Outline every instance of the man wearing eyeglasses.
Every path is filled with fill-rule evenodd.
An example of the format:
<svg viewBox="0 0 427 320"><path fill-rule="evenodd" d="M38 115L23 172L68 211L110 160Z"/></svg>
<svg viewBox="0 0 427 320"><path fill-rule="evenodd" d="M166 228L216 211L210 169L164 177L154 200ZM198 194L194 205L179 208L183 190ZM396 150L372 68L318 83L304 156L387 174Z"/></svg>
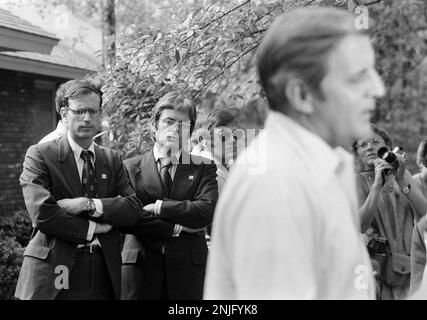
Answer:
<svg viewBox="0 0 427 320"><path fill-rule="evenodd" d="M147 210L159 218L158 224L170 229L170 233L166 235L152 233L139 236L127 235L125 241L122 254L122 299L165 300L190 299L202 299L205 269L208 249L205 237L205 228L211 224L218 195L216 176L216 166L209 160L188 153L187 146L196 121L196 109L191 100L176 92L170 92L161 98L154 107L151 122L152 137L155 143L153 149L142 155L124 161L129 173L131 183L137 195Z"/></svg>
<svg viewBox="0 0 427 320"><path fill-rule="evenodd" d="M57 92L57 106L64 125L67 129L66 133L57 139L44 143L31 146L26 154L20 181L26 206L34 228L30 242L26 248L15 295L18 299L69 300L81 299L85 300L116 299L120 298L121 272L121 260L120 256L121 240L119 227L128 227L130 233L133 227L139 225L138 231L143 232L143 225L151 219L136 196L130 185L126 171L118 154L109 149L96 145L93 141L101 122L101 92L89 82L82 80L72 80L62 85Z"/></svg>

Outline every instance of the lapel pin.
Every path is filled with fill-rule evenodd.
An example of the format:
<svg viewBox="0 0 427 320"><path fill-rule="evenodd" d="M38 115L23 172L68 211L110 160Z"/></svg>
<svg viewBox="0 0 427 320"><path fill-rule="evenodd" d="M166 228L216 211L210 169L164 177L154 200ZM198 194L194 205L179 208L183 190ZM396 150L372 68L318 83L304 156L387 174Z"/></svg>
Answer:
<svg viewBox="0 0 427 320"><path fill-rule="evenodd" d="M191 174L189 177L189 180L193 180L194 178L193 174L192 176Z"/></svg>
<svg viewBox="0 0 427 320"><path fill-rule="evenodd" d="M102 174L101 175L102 180L103 179L107 179L107 175L104 173Z"/></svg>

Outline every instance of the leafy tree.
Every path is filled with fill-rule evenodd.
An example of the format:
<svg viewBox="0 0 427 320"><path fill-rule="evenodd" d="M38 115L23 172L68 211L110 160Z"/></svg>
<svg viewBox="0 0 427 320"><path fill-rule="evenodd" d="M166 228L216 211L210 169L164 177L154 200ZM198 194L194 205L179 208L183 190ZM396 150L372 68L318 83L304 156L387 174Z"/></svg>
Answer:
<svg viewBox="0 0 427 320"><path fill-rule="evenodd" d="M374 46L377 54L377 68L385 84L387 92L385 97L378 104L374 120L389 131L395 139L395 144L404 147L411 156L410 168L413 172L418 171L415 167L415 152L420 141L427 138L427 130L426 95L426 86L422 87L422 62L427 54L427 39L426 35L427 27L427 7L425 1L417 0L400 1L396 0L378 2L368 8L374 20L373 35Z"/></svg>
<svg viewBox="0 0 427 320"><path fill-rule="evenodd" d="M132 25L127 29L127 33L118 39L118 66L101 75L104 85L105 97L105 108L110 118L113 130L111 146L123 151L126 157L149 148L151 144L148 121L152 107L159 97L171 89L181 90L196 99L200 108L199 116L216 106L245 108L250 106L262 111L266 108L258 85L254 68L253 54L265 31L276 16L282 12L300 6L333 5L346 8L364 4L369 8L370 27L377 56L377 67L385 82L388 95L379 102L373 120L384 126L397 138L396 143L405 147L414 160L415 149L425 130L425 115L421 116L425 101L420 85L419 66L426 53L426 40L419 33L426 30L425 5L423 1L417 0L402 1L344 0L332 1L265 1L225 1L184 3L162 17L170 24L166 30L158 26L154 27ZM414 170L414 162L409 166Z"/></svg>
<svg viewBox="0 0 427 320"><path fill-rule="evenodd" d="M199 105L209 109L214 106L235 107L242 107L246 105L265 105L256 78L253 60L253 54L265 31L276 16L285 10L291 10L297 6L318 5L323 1L291 1L287 0L241 1L231 1L220 0L188 3L177 7L162 18L170 23L168 29L148 28L141 29L136 26L117 40L117 65L100 76L105 94L104 105L113 129L112 137L114 141L113 146L128 156L145 150L151 146L149 131L149 120L151 109L159 97L171 90L178 90L197 100Z"/></svg>

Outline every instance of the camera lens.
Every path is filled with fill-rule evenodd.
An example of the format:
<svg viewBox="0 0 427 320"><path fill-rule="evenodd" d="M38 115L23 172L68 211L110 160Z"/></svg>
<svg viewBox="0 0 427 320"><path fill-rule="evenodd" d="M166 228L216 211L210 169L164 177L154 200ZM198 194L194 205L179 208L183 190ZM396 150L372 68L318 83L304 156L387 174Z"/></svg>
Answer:
<svg viewBox="0 0 427 320"><path fill-rule="evenodd" d="M397 159L394 153L387 148L385 147L381 147L378 151L377 153L378 157L384 160L388 163L390 164L394 164L395 163Z"/></svg>

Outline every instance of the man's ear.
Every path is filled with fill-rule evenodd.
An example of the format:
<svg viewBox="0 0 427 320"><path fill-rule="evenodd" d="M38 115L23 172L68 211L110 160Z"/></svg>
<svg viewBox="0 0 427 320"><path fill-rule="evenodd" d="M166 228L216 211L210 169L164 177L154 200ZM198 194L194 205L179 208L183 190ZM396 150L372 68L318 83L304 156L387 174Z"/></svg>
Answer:
<svg viewBox="0 0 427 320"><path fill-rule="evenodd" d="M67 112L66 108L62 107L60 110L60 115L62 122L66 128L68 128L67 121Z"/></svg>
<svg viewBox="0 0 427 320"><path fill-rule="evenodd" d="M150 134L153 141L156 142L156 137L155 139L156 131L156 126L155 122L150 121Z"/></svg>
<svg viewBox="0 0 427 320"><path fill-rule="evenodd" d="M284 90L292 108L301 113L306 114L310 114L314 111L313 102L313 98L305 83L301 80L297 78L294 78L289 80Z"/></svg>

